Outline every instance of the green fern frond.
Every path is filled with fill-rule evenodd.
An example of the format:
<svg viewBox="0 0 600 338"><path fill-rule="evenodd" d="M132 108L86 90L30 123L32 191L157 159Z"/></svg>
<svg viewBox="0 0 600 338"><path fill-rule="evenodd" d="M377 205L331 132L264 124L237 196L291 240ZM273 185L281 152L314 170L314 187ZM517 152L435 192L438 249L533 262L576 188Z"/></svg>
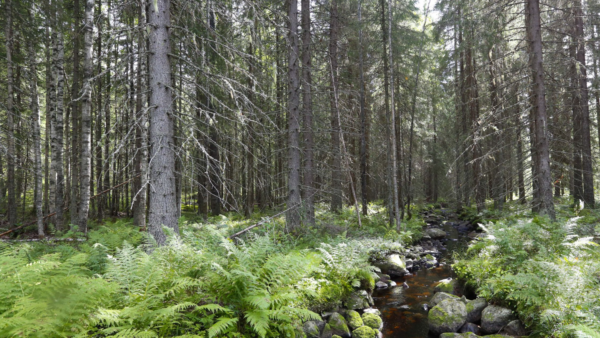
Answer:
<svg viewBox="0 0 600 338"><path fill-rule="evenodd" d="M208 337L211 338L221 334L234 325L238 322L238 318L222 317L217 321L217 322L208 329Z"/></svg>

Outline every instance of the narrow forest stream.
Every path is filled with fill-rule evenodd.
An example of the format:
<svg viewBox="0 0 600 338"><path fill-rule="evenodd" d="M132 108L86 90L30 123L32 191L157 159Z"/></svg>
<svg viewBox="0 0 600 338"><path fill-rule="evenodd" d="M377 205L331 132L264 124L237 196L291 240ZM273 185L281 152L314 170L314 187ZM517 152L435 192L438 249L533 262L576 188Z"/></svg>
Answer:
<svg viewBox="0 0 600 338"><path fill-rule="evenodd" d="M440 241L443 245L438 247L440 254L437 258L441 265L430 269L422 269L415 271L410 275L394 279L398 286L391 288L376 290L373 295L375 306L380 310L384 325L382 332L384 338L414 338L435 337L429 334L427 311L424 305L428 303L433 295L436 282L448 278L455 278L451 265L452 254L466 249L468 242L467 232L459 232L457 228L459 223L455 222L455 215L450 215L441 219L443 225L441 227L447 234L446 238ZM401 286L405 281L409 288Z"/></svg>

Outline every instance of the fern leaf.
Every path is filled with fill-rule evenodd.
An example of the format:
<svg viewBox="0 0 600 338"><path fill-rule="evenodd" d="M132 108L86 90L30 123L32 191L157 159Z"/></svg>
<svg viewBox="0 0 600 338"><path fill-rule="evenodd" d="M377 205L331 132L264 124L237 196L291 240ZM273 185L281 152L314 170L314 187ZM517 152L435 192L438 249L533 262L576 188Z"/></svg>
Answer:
<svg viewBox="0 0 600 338"><path fill-rule="evenodd" d="M208 329L208 337L211 338L216 336L224 332L233 325L237 323L238 322L238 318L221 317L217 322Z"/></svg>

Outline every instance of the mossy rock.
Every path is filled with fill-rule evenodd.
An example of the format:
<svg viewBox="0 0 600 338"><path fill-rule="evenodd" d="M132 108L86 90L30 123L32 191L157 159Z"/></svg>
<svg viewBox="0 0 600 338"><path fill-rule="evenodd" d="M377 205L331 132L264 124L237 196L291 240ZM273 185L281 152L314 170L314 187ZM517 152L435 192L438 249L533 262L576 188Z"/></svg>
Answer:
<svg viewBox="0 0 600 338"><path fill-rule="evenodd" d="M358 328L352 332L352 337L355 338L374 338L376 337L376 333L371 327L365 326L363 326Z"/></svg>
<svg viewBox="0 0 600 338"><path fill-rule="evenodd" d="M343 338L337 335L333 335L332 338Z"/></svg>
<svg viewBox="0 0 600 338"><path fill-rule="evenodd" d="M305 334L307 338L320 338L320 332L316 322L314 321L308 321L303 324L303 331Z"/></svg>
<svg viewBox="0 0 600 338"><path fill-rule="evenodd" d="M440 292L444 292L450 294L454 294L458 287L458 281L455 279L446 279L438 282L440 283L435 286L434 291L435 293Z"/></svg>
<svg viewBox="0 0 600 338"><path fill-rule="evenodd" d="M326 323L322 331L320 338L332 338L333 334L333 332L329 324Z"/></svg>
<svg viewBox="0 0 600 338"><path fill-rule="evenodd" d="M448 332L456 332L466 323L467 313L465 304L459 299L446 299L431 309L428 315L429 326L429 330L435 334L440 334Z"/></svg>
<svg viewBox="0 0 600 338"><path fill-rule="evenodd" d="M351 310L346 313L346 318L348 322L348 325L352 331L364 325L361 317L359 313L355 311Z"/></svg>
<svg viewBox="0 0 600 338"><path fill-rule="evenodd" d="M491 334L499 332L503 328L510 322L515 319L515 318L510 309L504 308L499 306L491 305L482 310L481 325L482 332Z"/></svg>
<svg viewBox="0 0 600 338"><path fill-rule="evenodd" d="M480 322L483 310L488 306L487 301L483 298L478 298L476 299L467 301L466 305L467 313L467 321L471 323Z"/></svg>
<svg viewBox="0 0 600 338"><path fill-rule="evenodd" d="M328 322L331 328L333 334L336 335L340 336L342 338L349 338L351 337L350 330L348 326L346 321L342 315L336 312L332 314Z"/></svg>
<svg viewBox="0 0 600 338"><path fill-rule="evenodd" d="M429 303L429 306L432 308L439 304L440 303L444 300L449 299L458 299L458 297L448 293L444 292L437 292L432 298Z"/></svg>
<svg viewBox="0 0 600 338"><path fill-rule="evenodd" d="M371 313L364 313L362 316L362 320L364 325L369 327L373 329L380 329L382 326L382 322L383 324L381 317L375 314Z"/></svg>

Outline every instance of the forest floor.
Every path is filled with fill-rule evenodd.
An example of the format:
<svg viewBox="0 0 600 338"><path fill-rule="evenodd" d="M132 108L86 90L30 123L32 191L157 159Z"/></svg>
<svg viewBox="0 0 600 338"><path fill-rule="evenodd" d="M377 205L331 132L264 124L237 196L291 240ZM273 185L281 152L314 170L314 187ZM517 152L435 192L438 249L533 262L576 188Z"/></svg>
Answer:
<svg viewBox="0 0 600 338"><path fill-rule="evenodd" d="M284 216L269 218L274 212L255 212L249 219L234 213L204 219L184 210L180 223L181 236L170 235L169 246L158 247L126 217L93 225L85 241L0 242L0 337L108 336L155 337L278 337L297 335L299 322L320 318L319 313L340 305L357 288L373 289L377 276L372 261L373 253L401 252L422 239L426 223L419 212L439 210L439 205L421 205L415 208L413 220L404 223L405 230L399 232L387 225L387 210L379 203L372 203L360 229L353 208L346 208L339 213L330 213L324 205L317 205L317 225L293 234L286 232ZM460 217L480 226L480 234L465 253L457 254L452 259L454 271L472 290L492 303L512 308L534 337L600 337L599 303L600 253L598 244L600 212L595 210L576 210L565 200L557 200L558 221L554 222L533 215L526 207L514 202L508 203L502 212L490 210L477 214L473 209L465 209ZM233 241L228 236L266 218L267 222ZM66 233L58 239L75 239L78 233ZM27 232L12 239L27 238Z"/></svg>

